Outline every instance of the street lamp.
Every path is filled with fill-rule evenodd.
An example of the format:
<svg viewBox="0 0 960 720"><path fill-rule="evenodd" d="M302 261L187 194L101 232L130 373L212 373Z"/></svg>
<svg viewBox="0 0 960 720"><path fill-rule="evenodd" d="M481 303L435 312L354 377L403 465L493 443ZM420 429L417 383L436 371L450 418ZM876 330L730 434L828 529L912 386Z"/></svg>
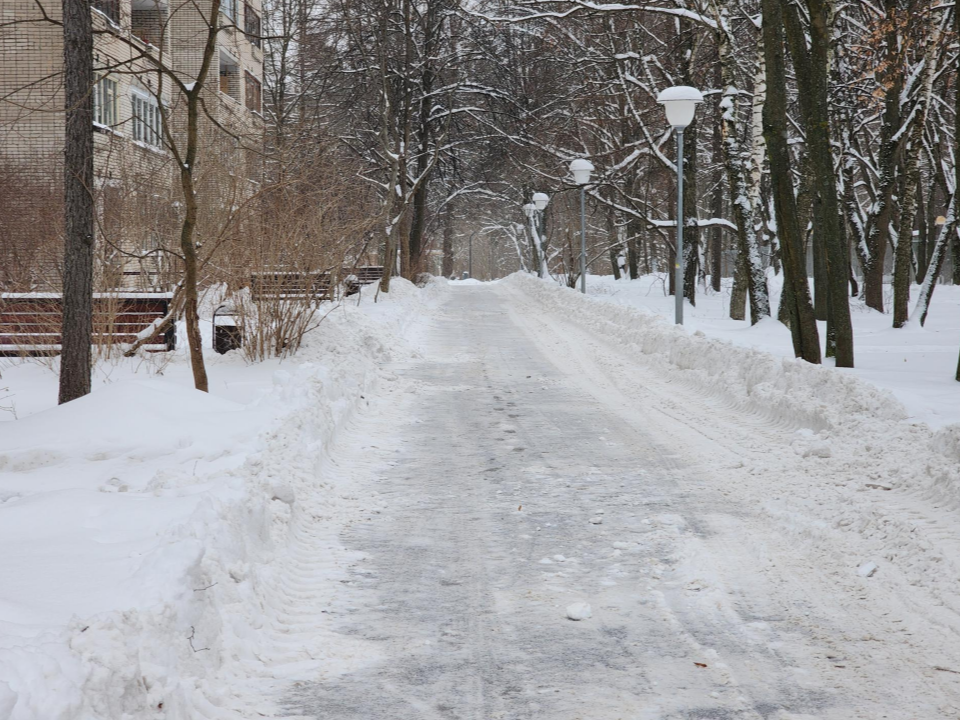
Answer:
<svg viewBox="0 0 960 720"><path fill-rule="evenodd" d="M540 265L538 269L538 277L545 277L546 275L545 239L546 231L545 216L544 211L549 202L549 196L541 192L533 193L532 201L539 215L539 225L538 236Z"/></svg>
<svg viewBox="0 0 960 720"><path fill-rule="evenodd" d="M585 229L585 193L586 185L589 183L591 174L595 169L593 165L589 160L582 158L574 159L570 164L570 170L574 177L575 183L580 186L581 192L581 253L580 258L581 292L586 294L586 252Z"/></svg>
<svg viewBox="0 0 960 720"><path fill-rule="evenodd" d="M523 205L522 209L526 217L529 219L531 232L531 242L533 249L534 257L534 261L538 268L540 263L539 254L539 244L535 222L535 217L537 210L536 205L532 202Z"/></svg>
<svg viewBox="0 0 960 720"><path fill-rule="evenodd" d="M677 212L677 235L675 267L675 324L683 324L683 205L683 141L684 129L693 122L697 104L703 102L703 94L695 88L687 86L676 86L664 90L658 95L657 102L663 105L669 124L674 128L677 138L677 185L678 189Z"/></svg>

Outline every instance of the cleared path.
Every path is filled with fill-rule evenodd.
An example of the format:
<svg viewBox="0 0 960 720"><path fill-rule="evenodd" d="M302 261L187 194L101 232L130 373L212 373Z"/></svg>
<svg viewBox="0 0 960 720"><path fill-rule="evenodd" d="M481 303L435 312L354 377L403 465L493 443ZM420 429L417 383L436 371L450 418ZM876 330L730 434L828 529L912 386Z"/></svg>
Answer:
<svg viewBox="0 0 960 720"><path fill-rule="evenodd" d="M537 316L516 290L487 285L456 288L424 338L423 359L395 368L403 385L389 408L366 420L358 435L371 435L341 467L381 495L381 512L351 526L340 540L359 557L343 587L342 611L330 614L333 630L358 642L376 658L357 670L299 685L284 698L289 713L334 720L481 720L510 719L593 720L937 718L954 716L928 674L903 663L913 649L905 638L892 645L878 634L872 611L836 596L836 581L733 493L713 468L732 466L742 454L777 451L778 429L695 404L629 362L613 342L564 325L562 318ZM576 622L565 617L567 606L589 602L593 617Z"/></svg>

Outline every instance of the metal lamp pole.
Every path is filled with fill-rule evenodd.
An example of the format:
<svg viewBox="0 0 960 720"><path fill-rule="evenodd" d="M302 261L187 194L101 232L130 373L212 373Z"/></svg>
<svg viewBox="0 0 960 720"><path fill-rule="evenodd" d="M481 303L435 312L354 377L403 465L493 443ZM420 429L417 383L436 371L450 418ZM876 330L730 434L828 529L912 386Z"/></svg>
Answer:
<svg viewBox="0 0 960 720"><path fill-rule="evenodd" d="M682 325L683 321L684 278L683 257L683 188L684 174L683 170L684 156L684 128L676 128L677 144L677 186L678 190L677 199L677 232L675 266L675 324Z"/></svg>
<svg viewBox="0 0 960 720"><path fill-rule="evenodd" d="M545 211L550 199L546 193L541 192L533 193L532 202L536 211L536 218L535 223L538 229L538 235L537 240L539 252L538 252L539 264L537 271L538 277L544 277L548 275L546 252L546 234Z"/></svg>
<svg viewBox="0 0 960 720"><path fill-rule="evenodd" d="M583 158L577 158L570 163L570 170L576 183L581 188L581 241L580 268L581 292L586 294L586 234L585 211L585 190L590 181L590 177L595 168L591 162Z"/></svg>
<svg viewBox="0 0 960 720"><path fill-rule="evenodd" d="M683 247L683 204L684 154L684 129L693 122L697 105L703 101L703 94L695 88L687 86L676 86L664 90L658 95L657 102L663 105L668 122L673 128L677 137L677 234L675 268L675 324L683 325L684 274Z"/></svg>
<svg viewBox="0 0 960 720"><path fill-rule="evenodd" d="M586 228L585 221L585 185L581 185L581 251L580 256L581 292L586 295L586 245L585 232Z"/></svg>

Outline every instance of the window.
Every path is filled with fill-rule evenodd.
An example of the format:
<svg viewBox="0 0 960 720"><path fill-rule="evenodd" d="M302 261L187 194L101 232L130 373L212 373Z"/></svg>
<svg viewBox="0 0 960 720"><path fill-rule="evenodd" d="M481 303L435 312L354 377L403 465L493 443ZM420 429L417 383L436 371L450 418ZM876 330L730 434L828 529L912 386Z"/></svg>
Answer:
<svg viewBox="0 0 960 720"><path fill-rule="evenodd" d="M235 22L236 20L237 4L237 0L222 0L220 7L220 12Z"/></svg>
<svg viewBox="0 0 960 720"><path fill-rule="evenodd" d="M219 75L219 88L221 92L228 95L236 100L240 101L240 80L239 67L236 60L221 52L220 58Z"/></svg>
<svg viewBox="0 0 960 720"><path fill-rule="evenodd" d="M244 6L244 31L251 43L258 48L261 46L261 21L260 17L249 3L245 1Z"/></svg>
<svg viewBox="0 0 960 720"><path fill-rule="evenodd" d="M120 0L92 0L92 7L98 10L109 18L114 23L118 24L120 21Z"/></svg>
<svg viewBox="0 0 960 720"><path fill-rule="evenodd" d="M154 98L136 93L132 95L132 131L134 140L155 147L161 147L163 142L162 131L162 118L159 106Z"/></svg>
<svg viewBox="0 0 960 720"><path fill-rule="evenodd" d="M245 79L246 83L245 92L245 103L247 108L252 111L257 113L261 113L261 83L250 73L245 71Z"/></svg>
<svg viewBox="0 0 960 720"><path fill-rule="evenodd" d="M114 127L118 122L118 82L105 76L98 76L99 78L94 88L94 120L95 124L107 127Z"/></svg>

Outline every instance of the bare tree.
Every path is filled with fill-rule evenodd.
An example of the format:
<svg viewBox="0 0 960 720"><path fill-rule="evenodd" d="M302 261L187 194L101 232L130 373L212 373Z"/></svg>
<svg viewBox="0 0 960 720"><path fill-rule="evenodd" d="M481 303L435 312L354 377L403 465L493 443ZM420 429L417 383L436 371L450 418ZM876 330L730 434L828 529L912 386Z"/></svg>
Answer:
<svg viewBox="0 0 960 720"><path fill-rule="evenodd" d="M59 391L59 402L64 403L88 394L91 388L91 355L93 315L94 203L92 193L94 173L93 142L93 32L89 1L82 0L63 0L64 96L65 104L64 171L64 220L65 240L64 255L62 345Z"/></svg>

